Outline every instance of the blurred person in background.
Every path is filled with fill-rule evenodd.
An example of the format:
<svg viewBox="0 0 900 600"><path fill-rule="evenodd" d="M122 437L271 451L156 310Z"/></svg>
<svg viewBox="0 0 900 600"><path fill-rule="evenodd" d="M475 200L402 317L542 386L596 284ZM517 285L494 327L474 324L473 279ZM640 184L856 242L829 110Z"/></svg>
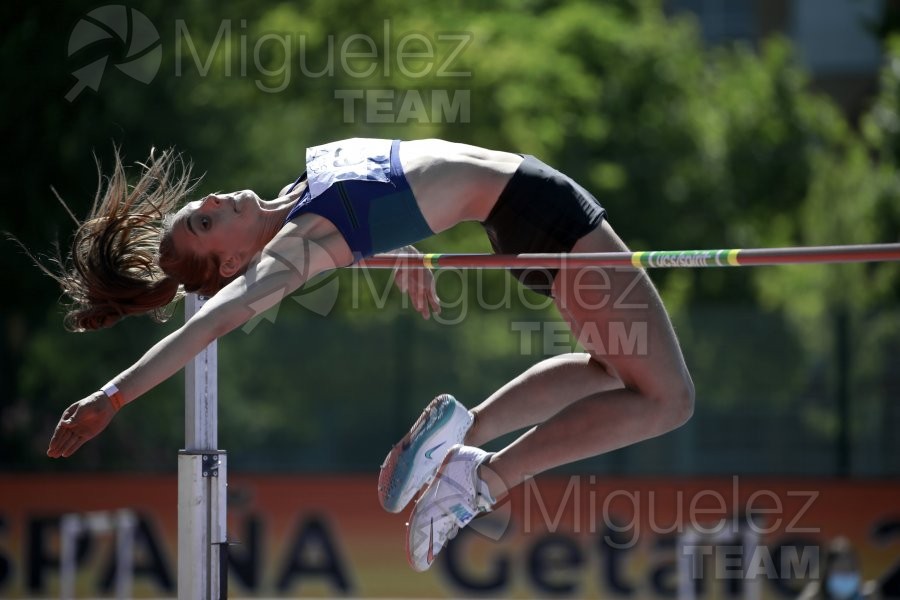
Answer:
<svg viewBox="0 0 900 600"><path fill-rule="evenodd" d="M837 537L828 544L820 572L821 576L819 580L809 582L799 596L799 600L856 600L860 599L877 600L882 597L879 591L877 581L863 581L858 555L849 540L844 537Z"/></svg>

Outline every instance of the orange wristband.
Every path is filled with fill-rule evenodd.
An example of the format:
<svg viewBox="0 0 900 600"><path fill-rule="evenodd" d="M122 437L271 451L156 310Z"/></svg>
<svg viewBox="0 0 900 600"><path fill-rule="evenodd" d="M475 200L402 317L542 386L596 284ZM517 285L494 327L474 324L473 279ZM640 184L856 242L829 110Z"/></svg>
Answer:
<svg viewBox="0 0 900 600"><path fill-rule="evenodd" d="M118 412L125 403L123 395L113 383L108 383L100 389L109 399L114 409Z"/></svg>

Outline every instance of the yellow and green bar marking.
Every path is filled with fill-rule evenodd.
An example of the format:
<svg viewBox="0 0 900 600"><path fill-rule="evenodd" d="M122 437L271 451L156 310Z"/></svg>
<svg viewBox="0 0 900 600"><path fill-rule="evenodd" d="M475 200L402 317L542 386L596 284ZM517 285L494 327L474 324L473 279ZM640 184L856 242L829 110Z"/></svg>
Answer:
<svg viewBox="0 0 900 600"><path fill-rule="evenodd" d="M709 251L700 250L690 251L662 251L634 252L631 258L632 266L643 268L672 267L696 267L719 266L741 266L738 257L742 250L733 249Z"/></svg>
<svg viewBox="0 0 900 600"><path fill-rule="evenodd" d="M443 254L439 253L421 254L382 254L367 258L358 266L368 268L391 268L395 267L437 269L447 268L468 269L527 268L557 269L595 267L678 268L756 266L791 264L830 264L839 263L900 261L900 244L888 244L742 249L728 249L550 254Z"/></svg>

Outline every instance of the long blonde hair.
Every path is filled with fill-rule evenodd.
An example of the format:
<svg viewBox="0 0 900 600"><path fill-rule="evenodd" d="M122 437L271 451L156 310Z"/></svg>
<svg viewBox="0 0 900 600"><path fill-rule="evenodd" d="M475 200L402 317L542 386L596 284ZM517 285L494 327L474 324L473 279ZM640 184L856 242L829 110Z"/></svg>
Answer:
<svg viewBox="0 0 900 600"><path fill-rule="evenodd" d="M42 270L58 282L69 301L65 324L70 331L93 330L108 327L127 315L148 314L158 322L165 321L172 312L166 309L182 295L181 280L168 274L160 265L160 246L167 240L169 264L173 262L173 248L168 233L167 216L176 211L198 183L191 178L191 165L171 149L160 152L152 151L146 162L140 163L141 175L133 185L129 184L120 154L116 148L114 169L109 177L103 177L89 213L83 221L78 221L61 198L61 202L77 224L70 251L64 258L58 249L48 266L24 249Z"/></svg>

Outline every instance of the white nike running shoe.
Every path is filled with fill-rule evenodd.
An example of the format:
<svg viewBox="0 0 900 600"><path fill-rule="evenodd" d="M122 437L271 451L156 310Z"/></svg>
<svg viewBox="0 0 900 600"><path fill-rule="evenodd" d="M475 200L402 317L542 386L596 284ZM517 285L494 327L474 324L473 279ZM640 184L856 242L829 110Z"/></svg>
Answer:
<svg viewBox="0 0 900 600"><path fill-rule="evenodd" d="M450 394L442 394L432 400L404 438L392 448L381 466L378 484L379 499L385 510L395 513L404 509L416 493L432 478L451 447L462 442L474 420L472 414Z"/></svg>
<svg viewBox="0 0 900 600"><path fill-rule="evenodd" d="M435 557L457 533L477 516L490 511L494 503L490 497L486 484L477 476L478 468L491 454L475 447L456 445L448 453L431 483L419 499L407 525L407 560L416 571L425 571L431 566Z"/></svg>

